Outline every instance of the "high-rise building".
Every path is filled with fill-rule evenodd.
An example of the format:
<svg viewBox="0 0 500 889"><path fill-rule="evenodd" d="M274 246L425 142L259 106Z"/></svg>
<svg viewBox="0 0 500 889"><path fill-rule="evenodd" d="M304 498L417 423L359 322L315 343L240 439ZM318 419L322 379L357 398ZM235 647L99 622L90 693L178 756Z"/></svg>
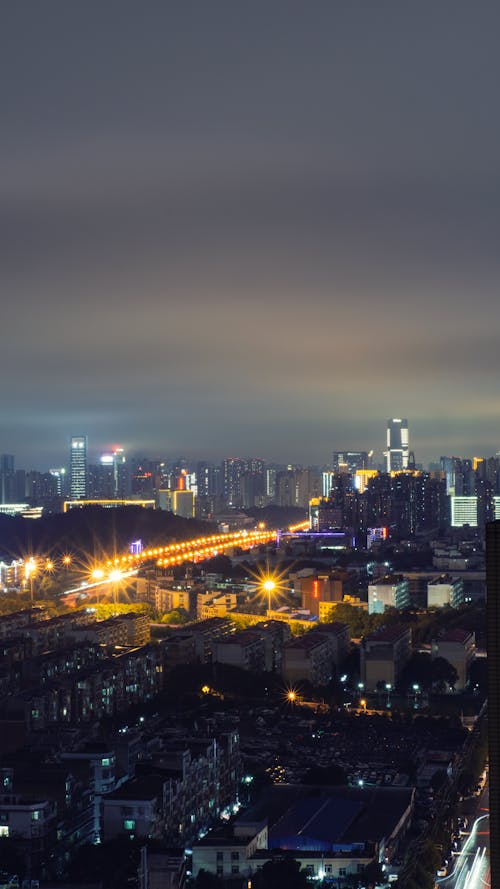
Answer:
<svg viewBox="0 0 500 889"><path fill-rule="evenodd" d="M88 495L100 499L125 499L130 496L130 475L126 459L122 448L117 447L111 452L104 453L100 456L99 463L88 468Z"/></svg>
<svg viewBox="0 0 500 889"><path fill-rule="evenodd" d="M224 492L226 503L229 507L241 507L243 503L242 488L241 480L245 473L253 475L260 496L264 495L264 478L265 466L263 461L259 458L233 458L226 458L223 462Z"/></svg>
<svg viewBox="0 0 500 889"><path fill-rule="evenodd" d="M66 469L67 468L62 467L58 468L49 469L49 474L54 477L55 480L57 496L62 498L66 496L67 492Z"/></svg>
<svg viewBox="0 0 500 889"><path fill-rule="evenodd" d="M407 419L394 418L387 420L386 457L387 472L404 470L408 468L409 454L409 446L408 423Z"/></svg>
<svg viewBox="0 0 500 889"><path fill-rule="evenodd" d="M15 490L15 460L13 455L3 453L0 457L0 487L1 503L4 504L15 502L17 498Z"/></svg>
<svg viewBox="0 0 500 889"><path fill-rule="evenodd" d="M70 443L70 496L72 500L83 499L87 497L87 452L88 440L86 435L72 436Z"/></svg>
<svg viewBox="0 0 500 889"><path fill-rule="evenodd" d="M361 451L348 451L338 452L334 451L332 457L332 467L334 473L347 473L354 474L360 470L371 468L371 452Z"/></svg>
<svg viewBox="0 0 500 889"><path fill-rule="evenodd" d="M500 520L486 524L486 572L487 594L487 645L488 667L488 721L489 743L489 809L491 887L500 887Z"/></svg>

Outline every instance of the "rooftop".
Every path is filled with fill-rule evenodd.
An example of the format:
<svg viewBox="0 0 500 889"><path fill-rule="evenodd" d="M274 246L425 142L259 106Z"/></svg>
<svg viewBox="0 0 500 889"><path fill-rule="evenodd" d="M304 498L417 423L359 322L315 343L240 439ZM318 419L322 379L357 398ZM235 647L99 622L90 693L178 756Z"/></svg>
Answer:
<svg viewBox="0 0 500 889"><path fill-rule="evenodd" d="M343 635L348 629L347 625L338 621L333 621L335 622L321 623L318 628L318 632L325 634L325 633L333 635Z"/></svg>
<svg viewBox="0 0 500 889"><path fill-rule="evenodd" d="M299 649L310 650L316 647L325 645L325 640L322 634L314 631L315 632L308 632L301 636L287 643L285 647L287 649Z"/></svg>
<svg viewBox="0 0 500 889"><path fill-rule="evenodd" d="M160 776L149 775L139 778L134 778L124 783L121 787L106 795L106 800L152 800L161 797L164 780Z"/></svg>

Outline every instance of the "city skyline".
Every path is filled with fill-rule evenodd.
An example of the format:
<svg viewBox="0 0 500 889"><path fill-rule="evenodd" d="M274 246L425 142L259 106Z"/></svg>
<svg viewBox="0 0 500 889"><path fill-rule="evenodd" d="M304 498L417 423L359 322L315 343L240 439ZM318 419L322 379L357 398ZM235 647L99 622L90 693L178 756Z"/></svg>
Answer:
<svg viewBox="0 0 500 889"><path fill-rule="evenodd" d="M101 456L110 454L117 449L125 453L127 459L165 460L171 464L180 459L185 459L193 465L198 461L208 460L212 464L216 465L230 458L248 459L255 456L270 465L297 465L323 467L329 467L332 463L332 447L330 443L324 444L319 452L324 458L315 462L307 459L307 454L300 454L292 448L285 448L284 453L275 452L270 456L262 451L253 453L249 450L231 453L220 448L212 451L204 450L202 445L195 449L181 445L177 450L163 446L156 447L145 437L144 442L135 447L116 438L93 439L84 432L80 436L69 435L62 441L54 442L47 459L30 445L20 446L17 451L2 446L1 450L5 455L14 457L16 468L22 467L26 469L45 470L62 466L69 469L71 458L71 443L74 438L84 437L87 441L87 462L99 461ZM464 452L452 446L448 453L443 447L430 454L429 459L422 459L418 450L414 444L413 427L410 419L409 428L409 451L415 454L416 465L425 469L439 463L441 457L465 459L497 457L500 452L500 446L495 446L489 451L481 452L477 449L471 448ZM387 432L387 420L380 424L378 446L372 446L376 435L372 435L368 442L359 441L351 442L338 451L348 453L351 448L358 450L363 447L365 453L370 454L370 460L384 472L387 468L387 446L383 439ZM290 458L289 453L297 453L297 459ZM336 452L338 442L334 442Z"/></svg>
<svg viewBox="0 0 500 889"><path fill-rule="evenodd" d="M238 9L224 1L216 9L158 4L148 10L90 2L75 8L55 1L47 6L13 4L3 11L2 82L10 84L2 106L2 285L4 338L0 361L3 380L4 450L21 455L33 439L50 465L67 435L83 429L93 441L107 439L110 431L130 450L200 451L205 454L254 453L321 464L331 447L377 446L379 422L392 415L410 418L413 450L423 464L442 453L495 453L500 439L497 380L500 369L495 324L500 267L497 248L500 139L495 90L500 74L496 40L500 10L455 2L404 9L399 6L316 4L313 10L293 4Z"/></svg>

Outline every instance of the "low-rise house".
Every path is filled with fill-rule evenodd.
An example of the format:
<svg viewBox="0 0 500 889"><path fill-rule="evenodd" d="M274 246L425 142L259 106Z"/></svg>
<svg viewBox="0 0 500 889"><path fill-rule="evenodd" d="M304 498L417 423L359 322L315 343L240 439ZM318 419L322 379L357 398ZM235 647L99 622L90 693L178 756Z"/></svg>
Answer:
<svg viewBox="0 0 500 889"><path fill-rule="evenodd" d="M236 632L226 638L217 641L215 645L215 655L214 660L219 663L229 664L253 672L262 672L265 668L265 644L262 635L252 628Z"/></svg>
<svg viewBox="0 0 500 889"><path fill-rule="evenodd" d="M399 624L381 628L362 639L360 651L361 659L361 679L367 690L375 690L379 683L387 684L394 688L405 665L411 657L411 630L407 627Z"/></svg>
<svg viewBox="0 0 500 889"><path fill-rule="evenodd" d="M331 645L328 636L316 631L312 631L294 639L285 645L283 651L282 674L285 680L291 684L305 679L315 685L325 685L332 679L332 662Z"/></svg>

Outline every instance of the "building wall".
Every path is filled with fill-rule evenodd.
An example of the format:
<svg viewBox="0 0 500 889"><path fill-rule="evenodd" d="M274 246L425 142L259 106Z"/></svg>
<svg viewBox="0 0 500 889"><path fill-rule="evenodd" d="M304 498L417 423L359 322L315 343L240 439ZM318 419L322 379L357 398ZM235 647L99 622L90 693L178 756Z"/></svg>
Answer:
<svg viewBox="0 0 500 889"><path fill-rule="evenodd" d="M486 524L486 567L487 589L487 639L488 661L488 711L489 757L490 854L491 886L500 886L500 520Z"/></svg>

